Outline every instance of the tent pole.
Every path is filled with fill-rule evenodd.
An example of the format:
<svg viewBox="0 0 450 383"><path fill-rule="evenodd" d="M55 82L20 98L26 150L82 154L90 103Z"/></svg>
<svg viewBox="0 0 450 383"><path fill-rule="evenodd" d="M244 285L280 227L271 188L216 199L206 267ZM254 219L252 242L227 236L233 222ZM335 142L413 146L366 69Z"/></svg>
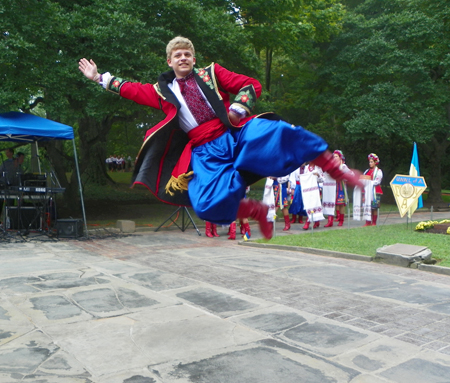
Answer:
<svg viewBox="0 0 450 383"><path fill-rule="evenodd" d="M85 210L83 194L81 179L76 149L75 141L73 138L72 142L73 142L74 155L78 181L80 197L83 217L85 229L85 237L89 239Z"/></svg>
<svg viewBox="0 0 450 383"><path fill-rule="evenodd" d="M31 145L31 172L41 174L40 158L39 155L38 142L35 140Z"/></svg>

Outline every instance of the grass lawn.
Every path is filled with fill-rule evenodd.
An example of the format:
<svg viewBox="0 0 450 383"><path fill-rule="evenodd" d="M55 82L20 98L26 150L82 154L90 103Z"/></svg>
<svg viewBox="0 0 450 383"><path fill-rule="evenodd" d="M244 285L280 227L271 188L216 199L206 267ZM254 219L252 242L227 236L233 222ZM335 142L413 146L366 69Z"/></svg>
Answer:
<svg viewBox="0 0 450 383"><path fill-rule="evenodd" d="M355 228L344 231L340 230L335 230L276 237L267 243L273 244L306 247L338 251L370 256L375 256L377 248L387 245L392 245L398 243L429 247L432 252L432 257L437 260L439 266L443 266L450 267L450 235L436 234L415 231L411 224L407 229L406 224L399 224L395 225L391 225Z"/></svg>

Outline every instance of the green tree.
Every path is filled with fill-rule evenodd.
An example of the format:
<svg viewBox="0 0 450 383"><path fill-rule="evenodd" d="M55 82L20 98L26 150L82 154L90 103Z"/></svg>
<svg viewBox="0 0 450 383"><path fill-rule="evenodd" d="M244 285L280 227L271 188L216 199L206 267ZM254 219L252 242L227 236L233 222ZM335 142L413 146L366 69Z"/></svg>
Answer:
<svg viewBox="0 0 450 383"><path fill-rule="evenodd" d="M94 59L102 72L108 71L124 78L146 82L155 82L159 73L168 69L165 52L166 43L179 33L192 39L198 51L198 66L219 59L233 70L255 71L255 57L247 47L246 39L241 28L236 28L234 18L222 8L210 7L205 9L195 0L168 1L142 0L0 0L1 27L0 48L0 105L4 111L19 110L30 112L39 105L45 112L46 117L76 127L80 158L80 169L85 181L103 183L109 181L104 164L107 153L107 140L112 127L129 129L133 121L137 130L152 123L160 118L160 113L113 96L83 77L78 70L78 60L83 57ZM68 202L73 201L77 191L75 179L66 180L67 165L73 162L71 151L60 142L51 142L45 146L61 182L67 190L65 196ZM244 49L236 50L238 42Z"/></svg>
<svg viewBox="0 0 450 383"><path fill-rule="evenodd" d="M343 6L335 0L251 0L237 0L235 4L238 10L236 16L245 28L256 51L259 56L264 55L265 79L265 87L269 92L272 88L272 68L277 56L289 57L295 55L305 55L309 53L313 43L326 41L340 30L342 17L344 13Z"/></svg>
<svg viewBox="0 0 450 383"><path fill-rule="evenodd" d="M320 123L316 124L323 129L345 135L346 139L362 145L354 145L354 150L366 149L368 144L373 145L371 151L377 150L393 163L398 167L410 162L412 144L415 140L419 145L422 171L427 177L427 183L430 188L428 202L435 203L441 201L442 162L450 145L450 94L448 85L450 64L448 49L450 42L449 23L450 9L445 1L437 0L367 0L346 16L344 31L328 45L323 47L323 54L317 77L308 85L316 87L317 95L314 100L315 111L320 115ZM403 162L398 159L405 155Z"/></svg>

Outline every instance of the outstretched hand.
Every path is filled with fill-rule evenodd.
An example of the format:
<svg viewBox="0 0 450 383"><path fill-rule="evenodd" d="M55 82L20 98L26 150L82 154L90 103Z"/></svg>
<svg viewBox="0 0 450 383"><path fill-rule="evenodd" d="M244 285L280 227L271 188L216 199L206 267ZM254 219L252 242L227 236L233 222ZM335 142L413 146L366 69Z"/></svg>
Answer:
<svg viewBox="0 0 450 383"><path fill-rule="evenodd" d="M89 79L97 82L100 76L97 70L97 66L93 60L88 60L84 58L82 58L79 62L79 70Z"/></svg>

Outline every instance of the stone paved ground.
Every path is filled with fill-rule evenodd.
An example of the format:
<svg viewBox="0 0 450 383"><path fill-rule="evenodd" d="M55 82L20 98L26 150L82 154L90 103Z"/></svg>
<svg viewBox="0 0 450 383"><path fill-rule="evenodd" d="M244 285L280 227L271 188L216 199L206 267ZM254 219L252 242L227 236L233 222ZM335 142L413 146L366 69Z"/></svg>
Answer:
<svg viewBox="0 0 450 383"><path fill-rule="evenodd" d="M78 383L82 382L115 383L151 383L192 382L197 383L350 382L354 383L409 382L450 382L450 276L381 264L320 256L294 251L245 246L226 239L226 229L220 229L221 237L213 239L200 236L191 228L183 232L172 228L155 232L88 240L34 241L15 243L0 243L0 382Z"/></svg>

